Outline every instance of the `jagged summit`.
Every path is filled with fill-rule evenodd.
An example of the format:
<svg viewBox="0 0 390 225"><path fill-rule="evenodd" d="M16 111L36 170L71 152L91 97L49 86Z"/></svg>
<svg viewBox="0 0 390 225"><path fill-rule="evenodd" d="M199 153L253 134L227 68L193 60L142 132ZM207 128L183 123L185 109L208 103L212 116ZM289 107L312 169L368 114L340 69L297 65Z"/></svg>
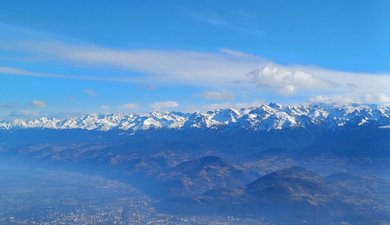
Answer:
<svg viewBox="0 0 390 225"><path fill-rule="evenodd" d="M37 119L6 121L0 122L0 129L7 130L27 128L68 129L81 129L107 131L115 129L132 131L145 130L168 129L202 128L211 129L236 129L259 130L263 131L278 130L289 128L309 128L313 126L320 126L327 129L348 126L372 126L380 128L386 128L390 127L390 108L386 106L353 104L340 106L323 104L301 105L282 105L274 103L266 105L261 105L257 107L233 109L221 109L205 112L184 113L176 112L154 112L142 114L88 114L80 117L63 119L42 117Z"/></svg>

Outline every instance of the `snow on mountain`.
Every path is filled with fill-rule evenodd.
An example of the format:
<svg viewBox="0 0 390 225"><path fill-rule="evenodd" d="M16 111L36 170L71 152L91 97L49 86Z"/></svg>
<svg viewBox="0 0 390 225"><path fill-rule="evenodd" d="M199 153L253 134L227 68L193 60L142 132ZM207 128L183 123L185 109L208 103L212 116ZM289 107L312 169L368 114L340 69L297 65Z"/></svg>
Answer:
<svg viewBox="0 0 390 225"><path fill-rule="evenodd" d="M320 126L327 129L332 129L345 126L358 126L371 125L377 127L385 128L390 127L390 108L386 106L372 105L362 105L356 104L340 106L322 104L310 105L283 105L272 103L268 105L261 105L258 107L235 109L221 109L205 112L184 113L174 112L154 112L143 114L89 114L76 118L61 119L44 117L38 119L6 121L0 122L0 129L7 130L27 128L66 129L81 129L106 131L115 129L135 131L140 130L171 129L200 128L217 129L242 129L268 131L273 130L279 130L289 128L308 128L314 126Z"/></svg>

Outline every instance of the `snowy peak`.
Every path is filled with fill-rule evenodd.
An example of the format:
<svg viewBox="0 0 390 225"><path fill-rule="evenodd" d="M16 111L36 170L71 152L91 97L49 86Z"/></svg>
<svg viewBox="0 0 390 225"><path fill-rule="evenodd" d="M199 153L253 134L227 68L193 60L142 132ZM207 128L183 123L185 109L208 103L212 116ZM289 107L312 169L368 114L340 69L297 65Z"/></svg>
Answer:
<svg viewBox="0 0 390 225"><path fill-rule="evenodd" d="M390 110L388 106L368 105L359 105L355 104L342 106L320 104L316 105L282 105L274 103L267 105L261 105L258 107L235 109L231 108L227 109L221 109L205 112L184 113L174 112L154 112L143 114L88 114L80 117L63 119L43 117L38 119L6 121L0 122L0 129L7 130L29 128L54 129L82 129L106 131L116 129L133 131L144 130L173 129L199 128L208 129L241 129L266 131L299 128L321 127L327 129L334 129L338 127L351 126L364 126L368 125L380 128L386 128L390 126Z"/></svg>

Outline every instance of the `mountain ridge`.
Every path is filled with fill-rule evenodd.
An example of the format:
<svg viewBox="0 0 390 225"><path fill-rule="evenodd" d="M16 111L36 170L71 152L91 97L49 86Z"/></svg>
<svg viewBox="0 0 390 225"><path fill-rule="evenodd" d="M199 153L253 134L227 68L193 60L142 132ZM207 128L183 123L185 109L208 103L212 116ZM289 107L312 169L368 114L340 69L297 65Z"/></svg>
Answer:
<svg viewBox="0 0 390 225"><path fill-rule="evenodd" d="M132 113L126 114L114 113L116 114L87 114L83 116L63 119L44 117L26 120L0 121L0 130L8 130L29 128L52 129L78 129L107 131L116 129L135 132L141 130L183 129L190 128L219 129L242 129L258 131L264 131L301 128L308 129L313 126L331 129L348 126L373 126L377 128L390 128L390 107L379 105L358 104L342 105L343 106L324 104L300 105L282 105L274 103L266 105L261 105L257 107L245 108L234 108L220 109L204 112L185 113L177 112L153 112L141 114Z"/></svg>

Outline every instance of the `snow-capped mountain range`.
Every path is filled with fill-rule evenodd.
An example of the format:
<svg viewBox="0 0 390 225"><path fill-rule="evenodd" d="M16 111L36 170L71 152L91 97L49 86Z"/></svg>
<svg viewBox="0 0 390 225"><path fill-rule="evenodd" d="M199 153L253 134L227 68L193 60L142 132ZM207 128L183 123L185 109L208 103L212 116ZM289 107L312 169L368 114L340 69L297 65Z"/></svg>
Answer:
<svg viewBox="0 0 390 225"><path fill-rule="evenodd" d="M282 105L274 103L257 107L234 109L234 108L214 110L215 111L189 113L171 112L154 112L142 114L88 114L80 117L63 119L43 117L37 119L25 120L4 121L0 122L0 129L7 130L29 128L64 129L82 129L106 131L116 129L132 131L145 130L168 129L203 128L214 129L242 129L266 131L275 130L279 130L287 128L307 128L315 126L320 126L327 129L333 129L338 127L371 125L380 128L390 128L390 107L377 105L366 105L354 104L341 106L321 104L305 105Z"/></svg>

